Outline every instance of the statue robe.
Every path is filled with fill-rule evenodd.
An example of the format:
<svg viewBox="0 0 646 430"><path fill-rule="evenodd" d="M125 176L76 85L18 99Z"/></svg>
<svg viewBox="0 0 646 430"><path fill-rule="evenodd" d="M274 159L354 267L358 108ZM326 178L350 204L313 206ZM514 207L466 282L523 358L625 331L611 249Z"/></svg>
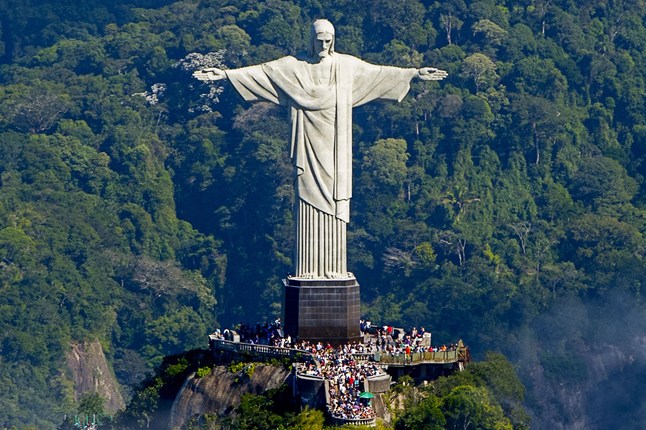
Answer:
<svg viewBox="0 0 646 430"><path fill-rule="evenodd" d="M291 156L297 173L296 244L296 276L311 278L347 277L345 234L346 225L349 221L349 203L352 193L352 108L377 99L401 101L409 90L411 80L418 70L372 65L352 56L332 53L330 80L315 83L312 63L290 56L259 65L226 71L227 77L246 101L264 100L289 107L292 127Z"/></svg>

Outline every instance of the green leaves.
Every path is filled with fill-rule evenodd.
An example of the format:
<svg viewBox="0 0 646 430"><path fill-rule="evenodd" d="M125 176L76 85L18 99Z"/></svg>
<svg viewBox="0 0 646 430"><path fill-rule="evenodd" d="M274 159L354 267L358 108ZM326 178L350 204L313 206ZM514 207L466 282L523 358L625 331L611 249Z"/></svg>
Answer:
<svg viewBox="0 0 646 430"><path fill-rule="evenodd" d="M399 139L386 139L377 141L374 145L366 149L361 167L364 172L372 177L375 182L375 191L384 187L393 188L397 188L401 187L406 176L406 162L408 158L406 141Z"/></svg>
<svg viewBox="0 0 646 430"><path fill-rule="evenodd" d="M513 427L509 421L504 415L500 406L492 402L487 391L483 388L464 386L458 386L451 391L445 400L445 406L448 426L454 428L511 430Z"/></svg>
<svg viewBox="0 0 646 430"><path fill-rule="evenodd" d="M490 86L494 85L499 77L496 72L496 65L485 54L476 53L464 59L460 76L474 83L476 92L478 92Z"/></svg>
<svg viewBox="0 0 646 430"><path fill-rule="evenodd" d="M228 68L252 65L304 49L312 19L327 16L337 27L337 51L396 66L434 66L450 71L442 83L414 83L404 103L374 104L354 110L355 179L352 223L348 231L350 266L361 282L365 311L375 321L431 325L439 336L463 335L476 350L487 344L517 346L520 327L568 294L601 296L623 290L638 306L644 270L644 186L646 145L644 5L639 2L614 2L601 9L551 0L520 6L494 1L291 1L253 2L236 0L226 3L180 1L153 9L131 9L121 2L36 4L13 0L0 26L0 346L11 367L0 367L0 381L7 386L0 422L30 423L14 393L32 390L35 405L52 404L68 392L51 382L61 373L58 358L72 339L96 335L115 352L121 382L131 382L167 352L198 345L211 325L274 317L282 305L279 277L291 267L293 183L288 151L289 125L284 111L264 105L244 105L227 83L200 99L203 88L172 64L196 51ZM490 397L463 388L452 399L485 422L497 414ZM421 414L411 414L410 428L438 411L432 399ZM560 353L543 361L554 370L575 360ZM320 419L312 410L299 425L317 427ZM452 423L466 425L465 416L451 415ZM468 403L470 397L483 400L487 409Z"/></svg>
<svg viewBox="0 0 646 430"><path fill-rule="evenodd" d="M105 401L98 393L94 392L90 392L86 394L79 400L78 413L81 416L91 416L95 415L98 417L104 415L104 411Z"/></svg>
<svg viewBox="0 0 646 430"><path fill-rule="evenodd" d="M442 410L443 403L441 399L433 395L429 395L408 411L403 414L397 421L395 428L397 430L441 430L445 429L447 424L445 416Z"/></svg>
<svg viewBox="0 0 646 430"><path fill-rule="evenodd" d="M582 202L599 210L610 209L614 206L624 204L631 200L637 190L637 185L634 179L627 174L624 168L615 160L605 157L595 157L582 160L578 171L573 175L571 189L574 197Z"/></svg>
<svg viewBox="0 0 646 430"><path fill-rule="evenodd" d="M49 82L42 81L34 85L15 85L7 87L2 101L1 118L14 128L31 133L41 133L50 130L61 116L69 109L71 102L68 95L63 92L61 88Z"/></svg>
<svg viewBox="0 0 646 430"><path fill-rule="evenodd" d="M485 361L470 364L464 372L459 372L447 377L442 377L424 386L404 391L401 396L406 398L404 407L397 418L395 424L395 430L462 428L460 429L528 429L529 419L522 407L524 388L511 365L502 354L495 353L487 353Z"/></svg>

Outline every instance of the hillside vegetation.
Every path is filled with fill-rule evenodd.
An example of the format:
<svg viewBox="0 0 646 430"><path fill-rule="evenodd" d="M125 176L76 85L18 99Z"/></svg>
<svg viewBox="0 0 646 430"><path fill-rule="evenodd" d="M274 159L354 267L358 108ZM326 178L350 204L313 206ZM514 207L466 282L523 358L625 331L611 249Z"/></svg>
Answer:
<svg viewBox="0 0 646 430"><path fill-rule="evenodd" d="M283 276L291 269L293 180L289 157L287 112L266 104L246 105L227 83L210 87L190 78L199 65L246 66L304 50L312 20L324 16L336 25L336 49L376 63L408 67L435 66L450 72L442 83L415 82L403 103L374 103L354 111L354 197L348 237L349 267L361 284L364 315L372 320L406 327L423 325L440 342L464 338L478 358L488 350L502 351L514 363L528 390L526 400L536 428L605 428L610 415L618 428L638 428L646 419L643 404L646 358L643 347L646 321L641 289L645 280L646 160L646 6L643 0L592 2L568 0L479 1L361 0L298 0L70 1L0 0L0 385L0 427L53 428L78 407L64 356L75 342L99 340L126 394L168 355L205 345L205 335L217 326L271 319L280 314Z"/></svg>

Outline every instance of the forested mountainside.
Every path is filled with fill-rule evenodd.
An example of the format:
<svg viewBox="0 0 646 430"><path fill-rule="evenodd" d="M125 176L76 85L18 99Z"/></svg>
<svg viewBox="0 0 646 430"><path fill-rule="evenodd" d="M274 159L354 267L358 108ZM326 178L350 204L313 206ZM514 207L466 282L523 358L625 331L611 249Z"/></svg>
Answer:
<svg viewBox="0 0 646 430"><path fill-rule="evenodd" d="M127 409L102 426L102 430L160 429L169 428L200 430L225 428L231 430L326 430L345 429L370 430L376 427L349 424L339 427L325 421L324 410L302 407L300 398L311 404L320 393L300 393L294 400L290 375L293 362L275 359L251 362L240 356L224 365L216 360L211 352L204 350L194 350L178 355L166 357L154 376L150 378L135 393ZM514 429L528 430L529 418L522 405L525 390L512 365L501 353L487 353L484 360L471 363L462 371L439 377L427 383L416 385L411 376L400 376L385 393L375 392L372 408L377 416L376 430L438 430L460 428L510 430ZM73 425L62 425L60 430L73 430ZM304 385L297 383L297 393Z"/></svg>
<svg viewBox="0 0 646 430"><path fill-rule="evenodd" d="M191 71L204 65L245 66L300 52L306 45L312 20L325 16L336 25L336 49L376 63L406 67L435 66L450 72L442 83L415 82L403 103L375 103L354 110L354 214L348 232L349 266L361 284L365 317L406 327L424 325L439 342L464 338L477 358L489 349L506 353L528 387L527 403L535 428L608 428L638 428L645 421L646 321L641 290L646 271L644 258L646 145L646 6L643 0L596 2L568 0L475 1L365 0L58 1L0 0L0 385L0 427L53 428L76 409L74 386L64 358L75 342L99 340L126 395L166 355L205 345L205 335L215 327L278 316L282 298L280 279L291 269L293 180L289 158L287 112L267 104L246 105L227 83L211 87L191 79Z"/></svg>

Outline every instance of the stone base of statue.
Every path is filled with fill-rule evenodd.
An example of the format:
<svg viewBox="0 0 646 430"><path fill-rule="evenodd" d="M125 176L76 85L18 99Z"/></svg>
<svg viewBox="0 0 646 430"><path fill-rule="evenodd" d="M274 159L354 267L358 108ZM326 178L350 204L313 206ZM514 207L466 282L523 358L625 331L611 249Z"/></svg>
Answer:
<svg viewBox="0 0 646 430"><path fill-rule="evenodd" d="M360 317L360 303L359 284L353 276L345 279L318 279L288 278L283 281L285 288L285 312L284 325L286 333L299 340L330 342L335 345L361 340L359 321Z"/></svg>

